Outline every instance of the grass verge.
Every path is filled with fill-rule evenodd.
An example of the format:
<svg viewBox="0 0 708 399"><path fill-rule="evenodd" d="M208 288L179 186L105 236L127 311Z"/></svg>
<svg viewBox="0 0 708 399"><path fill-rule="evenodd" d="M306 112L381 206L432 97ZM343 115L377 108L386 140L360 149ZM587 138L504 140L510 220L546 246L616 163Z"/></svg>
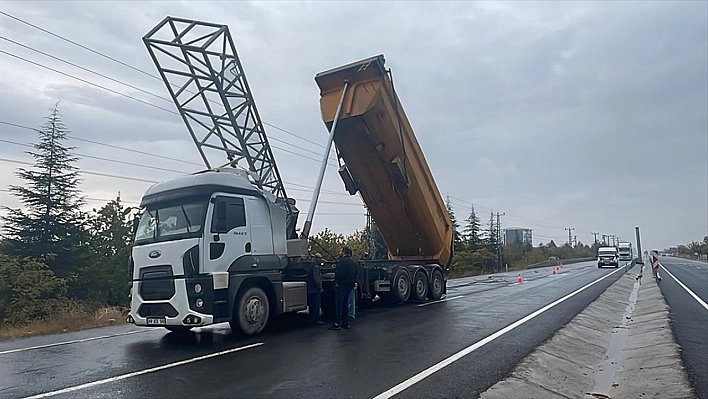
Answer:
<svg viewBox="0 0 708 399"><path fill-rule="evenodd" d="M63 311L55 316L42 320L37 320L29 321L21 325L0 324L0 340L60 333L68 332L113 325L124 324L128 312L128 308L116 307L106 307L95 311L91 311L84 309L75 309Z"/></svg>

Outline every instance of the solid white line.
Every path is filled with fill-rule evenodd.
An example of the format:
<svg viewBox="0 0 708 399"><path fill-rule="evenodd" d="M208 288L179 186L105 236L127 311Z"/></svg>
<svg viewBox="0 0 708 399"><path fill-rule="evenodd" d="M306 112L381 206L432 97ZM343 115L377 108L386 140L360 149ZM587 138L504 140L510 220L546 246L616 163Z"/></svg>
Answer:
<svg viewBox="0 0 708 399"><path fill-rule="evenodd" d="M118 376L96 381L75 386L36 395L25 398L26 399L36 399L49 397L75 391L100 385L125 379L145 374L163 370L191 363L244 350L263 345L262 342L215 353L181 361L130 373Z"/></svg>
<svg viewBox="0 0 708 399"><path fill-rule="evenodd" d="M564 301L583 291L593 285L618 272L623 271L623 269L619 268L614 271L553 302L530 314L470 346L406 380L373 398L376 399L387 399L401 392L453 363L496 339L508 332L520 326Z"/></svg>
<svg viewBox="0 0 708 399"><path fill-rule="evenodd" d="M672 274L662 265L662 269L670 276L683 288L700 304L707 310L708 310L708 304L705 302L680 281Z"/></svg>
<svg viewBox="0 0 708 399"><path fill-rule="evenodd" d="M462 298L465 296L459 295L461 296L457 296L448 298L441 300L430 302L425 303L417 305L415 306L417 307L421 307L443 302L450 301L456 299Z"/></svg>
<svg viewBox="0 0 708 399"><path fill-rule="evenodd" d="M71 344L91 341L95 340L127 335L146 332L151 330L143 330L139 331L133 331L124 333L108 335L94 337L82 339L67 341L56 343L35 346L23 348L13 349L12 350L0 351L0 355L31 350L51 347Z"/></svg>

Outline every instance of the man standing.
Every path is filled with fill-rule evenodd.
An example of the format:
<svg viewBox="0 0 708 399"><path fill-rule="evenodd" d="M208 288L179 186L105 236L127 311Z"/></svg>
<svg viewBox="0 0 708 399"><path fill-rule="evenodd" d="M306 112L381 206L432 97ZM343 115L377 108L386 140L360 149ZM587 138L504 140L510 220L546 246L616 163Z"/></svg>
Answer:
<svg viewBox="0 0 708 399"><path fill-rule="evenodd" d="M346 329L350 328L348 321L348 297L355 285L358 266L355 261L351 259L352 252L350 248L346 247L342 247L339 255L341 259L338 263L335 270L335 304L336 310L334 323L330 329L335 330ZM344 322L342 319L344 316Z"/></svg>
<svg viewBox="0 0 708 399"><path fill-rule="evenodd" d="M314 253L315 260L308 270L307 282L308 304L310 319L310 324L316 325L317 324L325 324L320 320L321 298L321 294L323 291L321 275L321 267L324 263L324 259L320 253Z"/></svg>

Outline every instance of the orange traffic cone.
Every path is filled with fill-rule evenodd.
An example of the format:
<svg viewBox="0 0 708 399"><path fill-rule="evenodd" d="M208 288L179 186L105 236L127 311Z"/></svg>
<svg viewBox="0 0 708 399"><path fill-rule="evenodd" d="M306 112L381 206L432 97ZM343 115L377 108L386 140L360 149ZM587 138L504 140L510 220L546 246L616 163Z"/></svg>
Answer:
<svg viewBox="0 0 708 399"><path fill-rule="evenodd" d="M523 282L523 281L521 273L519 273L517 279L517 284L522 284Z"/></svg>
<svg viewBox="0 0 708 399"><path fill-rule="evenodd" d="M552 273L552 275L556 275L556 267L554 267Z"/></svg>

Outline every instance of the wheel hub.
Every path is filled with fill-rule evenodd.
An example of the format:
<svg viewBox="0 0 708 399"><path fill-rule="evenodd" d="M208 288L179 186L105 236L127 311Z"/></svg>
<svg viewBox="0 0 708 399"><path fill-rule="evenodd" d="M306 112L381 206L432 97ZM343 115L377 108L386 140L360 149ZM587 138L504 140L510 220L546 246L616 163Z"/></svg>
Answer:
<svg viewBox="0 0 708 399"><path fill-rule="evenodd" d="M245 313L246 321L251 324L256 324L260 322L263 318L264 314L264 309L263 304L257 297L251 297L247 302L245 308Z"/></svg>

